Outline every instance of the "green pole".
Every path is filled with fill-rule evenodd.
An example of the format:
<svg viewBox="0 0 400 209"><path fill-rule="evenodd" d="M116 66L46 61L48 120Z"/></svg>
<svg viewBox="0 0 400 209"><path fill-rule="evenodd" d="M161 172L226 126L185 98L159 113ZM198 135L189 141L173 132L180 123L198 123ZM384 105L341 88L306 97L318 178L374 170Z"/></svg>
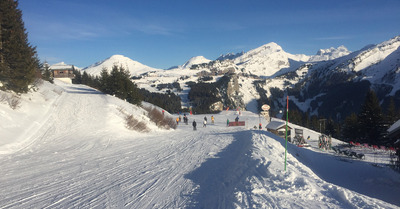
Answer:
<svg viewBox="0 0 400 209"><path fill-rule="evenodd" d="M288 130L288 95L287 97L287 105L286 114L287 112L286 117L286 124L285 139L285 165L284 167L286 172L287 158L287 146L288 138L287 134Z"/></svg>

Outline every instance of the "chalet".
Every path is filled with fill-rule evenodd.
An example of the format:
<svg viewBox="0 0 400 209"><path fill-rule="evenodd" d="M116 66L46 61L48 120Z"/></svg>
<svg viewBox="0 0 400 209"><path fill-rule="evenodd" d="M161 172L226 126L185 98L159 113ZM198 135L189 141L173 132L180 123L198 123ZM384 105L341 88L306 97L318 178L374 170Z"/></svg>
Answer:
<svg viewBox="0 0 400 209"><path fill-rule="evenodd" d="M280 137L285 138L286 124L286 122L284 121L270 121L266 127L267 131L268 131ZM290 141L291 135L291 131L289 130L293 129L289 126L288 127L288 132L287 137L288 135L288 141Z"/></svg>
<svg viewBox="0 0 400 209"><path fill-rule="evenodd" d="M65 62L61 62L50 66L50 68L51 74L53 78L68 78L73 79L74 77L73 70L75 69L73 65L69 65L64 63Z"/></svg>

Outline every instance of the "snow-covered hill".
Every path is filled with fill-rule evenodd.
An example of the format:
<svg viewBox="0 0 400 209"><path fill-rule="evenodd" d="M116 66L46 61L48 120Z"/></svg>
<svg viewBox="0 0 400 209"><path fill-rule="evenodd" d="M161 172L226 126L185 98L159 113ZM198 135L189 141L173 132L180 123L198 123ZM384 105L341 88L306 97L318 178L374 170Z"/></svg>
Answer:
<svg viewBox="0 0 400 209"><path fill-rule="evenodd" d="M290 60L297 61L305 61L309 60L309 57L305 55L293 55L284 51L281 46L273 42L252 50L251 50L236 58L235 57L235 62L240 68L244 68L249 73L259 76L269 76L273 75L277 72L282 69L291 67Z"/></svg>
<svg viewBox="0 0 400 209"><path fill-rule="evenodd" d="M316 148L318 133L304 129L304 134L311 136L311 148L300 148L288 143L287 156L287 169L284 171L285 143L283 139L263 130L256 130L252 127L260 122L259 115L244 111L239 117L248 124L243 127L226 127L226 120L236 118L236 111L225 111L215 116L215 122L204 127L198 126L198 131L193 131L191 125L180 124L176 130L168 131L160 130L147 120L142 109L111 96L105 95L87 86L61 83L56 80L56 85L46 83L37 91L22 96L19 109L13 110L5 102L0 102L0 164L0 208L294 208L398 208L400 204L398 197L400 190L400 174L383 165L388 161L388 153L369 151L364 161L336 155L331 151L323 151ZM146 134L128 130L124 123L124 111L132 113L153 130ZM205 116L209 119L211 115L189 115L189 122L196 120L199 125ZM334 145L341 142L334 140Z"/></svg>
<svg viewBox="0 0 400 209"><path fill-rule="evenodd" d="M122 55L114 55L104 60L96 63L90 66L83 68L82 70L91 75L96 76L100 76L100 74L103 69L107 69L109 73L110 72L111 72L113 66L123 67L124 69L129 71L132 76L134 76L138 75L142 73L154 71L162 71L159 69L153 68L142 64L129 58Z"/></svg>
<svg viewBox="0 0 400 209"><path fill-rule="evenodd" d="M179 67L185 69L189 69L194 65L202 64L205 63L209 63L211 60L208 59L203 56L196 56L191 58L185 63L181 66Z"/></svg>
<svg viewBox="0 0 400 209"><path fill-rule="evenodd" d="M92 75L99 75L103 68L110 70L114 64L127 68L135 78L134 82L141 88L144 88L152 92L173 92L181 97L183 107L190 107L188 96L190 89L188 83L197 82L207 76L207 82L215 82L223 76L235 74L240 85L240 89L238 94L241 101L235 101L236 104L247 104L243 107L258 113L257 101L266 96L275 98L264 99L276 104L270 106L276 111L280 110L282 98L277 98L277 95L282 96L282 92L291 87L296 94L290 95L300 109L317 115L323 105L327 103L323 95L327 95L327 91L332 91L331 87L352 83L358 83L368 81L370 86L382 96L382 101L389 96L399 95L400 85L400 62L398 58L400 54L399 44L400 35L392 39L376 45L370 45L353 53L343 46L319 50L316 55L291 54L283 50L281 46L272 42L247 52L223 56L213 61L200 56L193 57L182 65L165 70L155 69L139 63L121 55L115 55L108 59L88 67L83 70ZM349 104L355 104L351 107L346 106L340 107L345 111L356 111L366 88L364 84L358 96L343 98L333 95L340 100L347 99ZM162 88L162 86L171 86L172 83L178 83L183 90ZM327 111L326 107L322 107L327 117L336 117L334 112ZM339 115L345 117L347 113L339 111ZM271 88L278 94L271 94ZM398 101L396 104L400 105L400 97ZM355 98L359 101L351 101ZM260 82L264 82L261 86Z"/></svg>
<svg viewBox="0 0 400 209"><path fill-rule="evenodd" d="M320 49L317 53L316 55L310 56L309 62L313 62L324 61L332 60L337 58L342 57L351 53L345 46L340 46L337 48L332 47L328 49Z"/></svg>
<svg viewBox="0 0 400 209"><path fill-rule="evenodd" d="M267 78L262 88L266 89L268 97L273 98L272 104L278 104L273 108L280 108L285 104L282 104L282 95L277 89L283 92L288 88L291 89L291 98L301 110L322 116L339 119L343 119L353 112L358 112L367 92L371 88L378 94L383 106L386 106L390 96L394 96L394 100L397 105L400 105L400 58L400 35L380 44L374 45L370 45L362 49L349 54L345 48L332 51L342 51L345 55L331 60L315 62L304 62L298 68L279 74L279 76ZM272 94L272 90L276 93Z"/></svg>

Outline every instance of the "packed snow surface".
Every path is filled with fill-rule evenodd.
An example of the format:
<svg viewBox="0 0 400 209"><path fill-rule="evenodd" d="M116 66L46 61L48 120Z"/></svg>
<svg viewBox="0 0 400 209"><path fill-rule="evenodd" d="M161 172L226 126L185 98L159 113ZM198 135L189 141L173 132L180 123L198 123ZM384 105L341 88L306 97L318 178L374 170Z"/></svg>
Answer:
<svg viewBox="0 0 400 209"><path fill-rule="evenodd" d="M227 119L233 120L237 113L233 111L226 111L215 115L214 125L210 120L211 115L189 115L189 125L179 124L177 130L161 130L148 120L144 110L140 108L82 85L65 84L57 81L55 85L44 83L38 91L22 96L20 107L13 111L5 102L0 103L0 180L0 208L399 208L400 175L386 166L388 153L368 150L365 160L358 160L336 155L331 151L324 151L316 148L318 133L304 129L304 134L311 137L309 149L287 144L287 163L285 172L285 140L266 131L253 129L260 121L265 128L266 122L253 113L243 111L239 117L247 126L239 127L226 127ZM134 114L136 118L146 123L151 132L141 133L125 128L124 113ZM193 131L191 123L194 119L198 122L197 131ZM207 128L201 125L204 117L208 118ZM335 140L334 144L342 143Z"/></svg>

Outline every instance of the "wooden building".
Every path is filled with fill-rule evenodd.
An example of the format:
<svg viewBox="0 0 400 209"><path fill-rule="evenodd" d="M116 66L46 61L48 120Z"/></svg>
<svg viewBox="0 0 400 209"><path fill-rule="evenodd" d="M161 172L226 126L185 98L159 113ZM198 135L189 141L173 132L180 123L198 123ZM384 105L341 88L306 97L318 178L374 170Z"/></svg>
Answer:
<svg viewBox="0 0 400 209"><path fill-rule="evenodd" d="M280 137L285 138L286 126L286 122L284 121L270 121L266 127L267 131L268 131ZM288 127L288 131L287 135L288 137L288 141L291 141L291 129L292 129L289 125Z"/></svg>
<svg viewBox="0 0 400 209"><path fill-rule="evenodd" d="M68 78L72 79L75 77L73 73L74 68L75 69L73 65L69 65L64 63L65 62L61 62L50 66L50 68L51 74L53 78Z"/></svg>

